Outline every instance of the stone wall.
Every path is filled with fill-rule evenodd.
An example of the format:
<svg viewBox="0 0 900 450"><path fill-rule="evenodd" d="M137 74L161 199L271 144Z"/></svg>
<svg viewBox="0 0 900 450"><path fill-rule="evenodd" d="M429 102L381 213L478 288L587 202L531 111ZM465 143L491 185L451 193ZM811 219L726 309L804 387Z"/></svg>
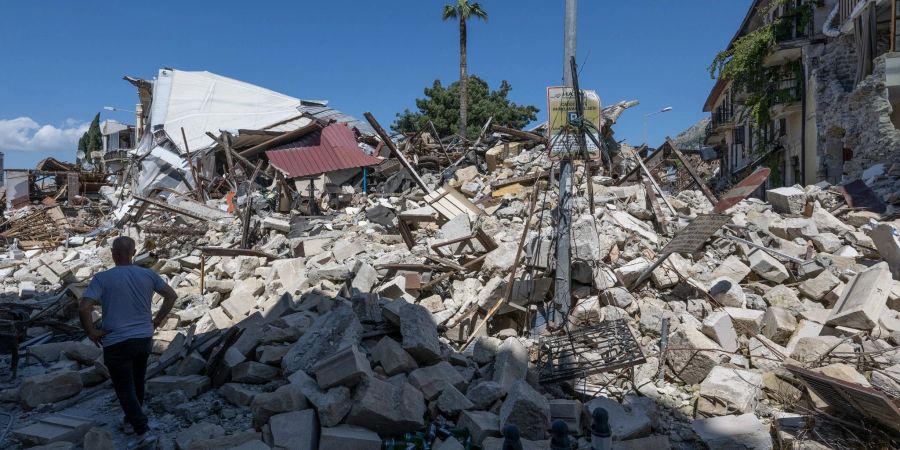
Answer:
<svg viewBox="0 0 900 450"><path fill-rule="evenodd" d="M818 178L832 182L849 181L861 178L864 171L878 164L883 164L885 175L868 181L889 202L900 202L897 182L900 171L900 131L895 128L891 121L892 108L884 82L885 56L876 57L873 73L854 88L856 65L856 55L853 38L848 35L825 43L807 46L804 53L811 77L816 78L816 92L808 93L815 96L816 106L816 124L818 133L817 152L819 165ZM852 151L852 158L841 165L843 149Z"/></svg>

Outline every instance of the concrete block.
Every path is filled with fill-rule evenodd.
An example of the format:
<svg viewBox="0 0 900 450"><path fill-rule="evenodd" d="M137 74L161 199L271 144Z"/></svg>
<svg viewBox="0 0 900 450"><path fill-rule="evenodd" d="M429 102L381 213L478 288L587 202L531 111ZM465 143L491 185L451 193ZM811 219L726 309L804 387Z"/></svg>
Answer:
<svg viewBox="0 0 900 450"><path fill-rule="evenodd" d="M751 270L756 273L761 277L767 280L777 283L781 283L789 278L789 273L784 265L776 259L764 251L759 249L754 249L749 253L748 258Z"/></svg>
<svg viewBox="0 0 900 450"><path fill-rule="evenodd" d="M795 187L783 187L766 191L766 198L776 212L783 214L793 214L797 215L803 213L806 201L806 195L803 190Z"/></svg>
<svg viewBox="0 0 900 450"><path fill-rule="evenodd" d="M499 417L495 414L485 411L463 411L460 415L457 425L467 430L472 438L472 442L479 446L488 437L497 437L501 436L501 430Z"/></svg>
<svg viewBox="0 0 900 450"><path fill-rule="evenodd" d="M520 380L512 385L501 407L499 416L501 428L511 424L518 427L523 438L535 440L546 438L550 423L550 406L548 400L536 391L525 380Z"/></svg>
<svg viewBox="0 0 900 450"><path fill-rule="evenodd" d="M504 390L508 391L514 383L525 378L528 366L528 352L522 343L516 337L509 337L498 348L494 364L493 381L497 382Z"/></svg>
<svg viewBox="0 0 900 450"><path fill-rule="evenodd" d="M382 441L376 432L360 427L348 425L339 425L341 426L327 428L325 427L321 428L319 445L321 449L358 450L380 450L382 447Z"/></svg>
<svg viewBox="0 0 900 450"><path fill-rule="evenodd" d="M319 450L319 426L315 410L309 409L300 411L294 411L275 415L270 418L270 426L273 444L275 448L298 450Z"/></svg>
<svg viewBox="0 0 900 450"><path fill-rule="evenodd" d="M19 389L19 398L23 408L28 409L35 408L42 404L57 402L74 396L81 392L83 385L82 379L78 372L67 370L52 372L27 378L21 385Z"/></svg>
<svg viewBox="0 0 900 450"><path fill-rule="evenodd" d="M465 387L465 380L460 374L452 365L445 361L441 362L432 366L424 367L415 370L410 373L408 379L409 383L421 391L426 399L431 400L437 398L446 386L453 386L462 391Z"/></svg>
<svg viewBox="0 0 900 450"><path fill-rule="evenodd" d="M231 380L238 383L263 384L272 381L278 376L279 372L278 368L254 361L245 361L235 366L231 372Z"/></svg>
<svg viewBox="0 0 900 450"><path fill-rule="evenodd" d="M761 450L769 450L773 448L772 440L769 431L769 427L751 412L743 415L732 415L696 420L692 424L693 429L700 439L712 450L730 450L739 448Z"/></svg>
<svg viewBox="0 0 900 450"><path fill-rule="evenodd" d="M685 326L679 326L669 335L669 346L673 348L713 349L713 350L691 351L668 351L667 360L675 375L690 384L698 384L706 377L713 367L717 366L722 358L722 354L714 350L722 347L696 329Z"/></svg>
<svg viewBox="0 0 900 450"><path fill-rule="evenodd" d="M327 389L333 386L341 385L351 387L355 385L365 377L371 375L371 368L368 360L365 355L359 351L355 345L351 345L339 350L334 354L318 361L313 368L318 384L321 389Z"/></svg>
<svg viewBox="0 0 900 450"><path fill-rule="evenodd" d="M746 333L752 335L758 333L762 322L764 311L741 308L726 307L722 309L728 313L733 322L735 330L740 334Z"/></svg>
<svg viewBox="0 0 900 450"><path fill-rule="evenodd" d="M748 370L729 368L717 365L700 385L700 396L697 406L698 413L708 416L715 416L724 415L730 412L737 412L744 413L753 411L762 386L762 376L760 372Z"/></svg>
<svg viewBox="0 0 900 450"><path fill-rule="evenodd" d="M150 394L161 394L177 390L182 390L189 398L193 398L208 388L210 384L210 378L200 375L178 376L164 375L146 381L146 391Z"/></svg>
<svg viewBox="0 0 900 450"><path fill-rule="evenodd" d="M783 308L776 307L767 308L762 320L761 330L762 334L778 344L783 345L787 343L797 326L797 321L791 312Z"/></svg>
<svg viewBox="0 0 900 450"><path fill-rule="evenodd" d="M55 414L38 419L34 424L13 430L13 435L20 441L28 445L44 445L56 442L69 442L77 445L82 443L84 436L93 426L94 422L86 418L61 414Z"/></svg>
<svg viewBox="0 0 900 450"><path fill-rule="evenodd" d="M738 348L737 334L735 330L731 319L725 311L715 311L704 319L702 332L707 336L716 341L725 350L735 352Z"/></svg>
<svg viewBox="0 0 900 450"><path fill-rule="evenodd" d="M418 366L414 359L402 348L400 344L388 336L384 336L372 350L373 361L381 365L387 375L392 376L401 373L408 373L418 368Z"/></svg>
<svg viewBox="0 0 900 450"><path fill-rule="evenodd" d="M834 326L843 326L865 330L871 330L877 325L879 317L886 307L886 302L892 287L892 278L891 273L886 263L880 263L856 275L844 288L826 324Z"/></svg>

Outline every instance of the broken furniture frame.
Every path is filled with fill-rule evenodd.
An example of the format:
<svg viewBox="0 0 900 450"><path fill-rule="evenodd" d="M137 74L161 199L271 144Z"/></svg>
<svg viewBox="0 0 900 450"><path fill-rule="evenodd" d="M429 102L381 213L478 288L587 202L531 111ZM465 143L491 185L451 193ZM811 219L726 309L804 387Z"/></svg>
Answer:
<svg viewBox="0 0 900 450"><path fill-rule="evenodd" d="M572 332L565 330L560 331L555 334L541 338L538 344L537 368L540 382L544 384L561 382L586 377L595 374L634 366L646 362L645 356L624 319L604 321ZM597 354L595 358L590 354Z"/></svg>

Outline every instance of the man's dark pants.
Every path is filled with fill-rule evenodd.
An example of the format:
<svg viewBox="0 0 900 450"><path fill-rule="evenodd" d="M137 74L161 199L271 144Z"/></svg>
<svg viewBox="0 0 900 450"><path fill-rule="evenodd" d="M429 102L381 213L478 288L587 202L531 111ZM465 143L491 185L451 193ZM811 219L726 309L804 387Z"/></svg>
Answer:
<svg viewBox="0 0 900 450"><path fill-rule="evenodd" d="M145 378L148 358L151 352L152 337L130 339L108 346L104 346L104 362L107 367L118 399L125 414L126 421L133 426L135 433L142 434L148 431L148 420L142 409L145 390Z"/></svg>

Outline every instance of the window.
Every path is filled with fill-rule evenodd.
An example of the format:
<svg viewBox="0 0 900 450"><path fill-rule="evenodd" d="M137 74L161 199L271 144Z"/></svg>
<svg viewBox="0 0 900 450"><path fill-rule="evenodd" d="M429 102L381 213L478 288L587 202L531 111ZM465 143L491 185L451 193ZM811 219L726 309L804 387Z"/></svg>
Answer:
<svg viewBox="0 0 900 450"><path fill-rule="evenodd" d="M787 134L787 129L786 120L785 118L781 118L780 120L779 118L779 128L778 136L781 137L785 137Z"/></svg>

